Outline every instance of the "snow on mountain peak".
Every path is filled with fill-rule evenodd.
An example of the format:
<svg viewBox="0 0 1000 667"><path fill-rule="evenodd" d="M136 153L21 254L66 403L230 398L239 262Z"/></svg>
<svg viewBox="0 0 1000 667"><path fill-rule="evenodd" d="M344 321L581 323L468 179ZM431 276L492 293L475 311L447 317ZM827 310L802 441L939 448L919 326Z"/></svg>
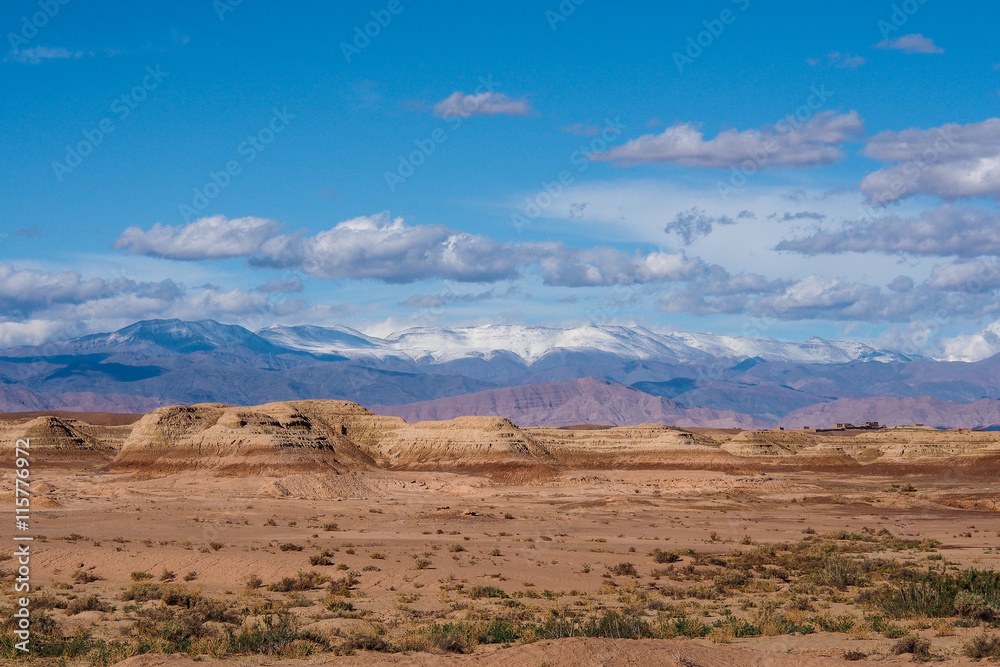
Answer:
<svg viewBox="0 0 1000 667"><path fill-rule="evenodd" d="M379 339L345 327L302 326L298 327L271 326L256 333L276 345L315 353L344 355L350 358L401 358L426 363L440 363L471 358L489 359L498 354L510 353L529 365L556 351L603 353L634 360L653 360L677 363L704 362L713 358L724 358L738 361L758 357L768 361L783 361L799 363L843 363L855 360L900 361L906 358L890 352L883 352L863 343L830 341L814 338L802 343L782 341L771 338L753 338L689 332L656 333L641 327L586 325L567 329L533 326L488 324L459 328L420 327L407 329Z"/></svg>

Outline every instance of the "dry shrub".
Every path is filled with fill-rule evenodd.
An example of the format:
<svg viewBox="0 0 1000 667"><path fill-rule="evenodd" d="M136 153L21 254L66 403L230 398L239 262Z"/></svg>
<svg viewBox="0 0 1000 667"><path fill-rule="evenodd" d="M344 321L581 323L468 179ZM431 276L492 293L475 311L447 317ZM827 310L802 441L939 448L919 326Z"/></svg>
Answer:
<svg viewBox="0 0 1000 667"><path fill-rule="evenodd" d="M914 660L926 660L930 658L931 642L927 639L922 637L915 632L904 637L892 646L891 652L895 655L912 654Z"/></svg>

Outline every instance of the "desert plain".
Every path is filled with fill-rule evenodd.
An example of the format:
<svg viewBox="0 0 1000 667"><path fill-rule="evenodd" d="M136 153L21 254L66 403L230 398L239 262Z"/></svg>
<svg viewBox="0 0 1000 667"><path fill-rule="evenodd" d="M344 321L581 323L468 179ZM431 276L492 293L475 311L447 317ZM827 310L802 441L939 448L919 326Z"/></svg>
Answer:
<svg viewBox="0 0 1000 667"><path fill-rule="evenodd" d="M10 472L18 438L31 442L31 655L16 652L10 622L15 600L13 542L0 545L5 625L0 640L2 664L162 666L207 665L803 665L931 662L969 665L1000 655L1000 433L910 426L878 429L753 431L683 428L649 424L626 427L519 428L506 419L481 416L412 424L339 401L295 401L246 408L211 404L162 408L145 415L9 414L0 418L0 443ZM4 474L3 522L14 526L13 474Z"/></svg>

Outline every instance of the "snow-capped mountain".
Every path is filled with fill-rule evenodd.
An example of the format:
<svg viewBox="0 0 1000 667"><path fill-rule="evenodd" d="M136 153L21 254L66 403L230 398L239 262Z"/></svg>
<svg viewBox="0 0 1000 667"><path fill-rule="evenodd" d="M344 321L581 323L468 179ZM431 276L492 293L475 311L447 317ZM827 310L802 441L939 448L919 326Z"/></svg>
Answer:
<svg viewBox="0 0 1000 667"><path fill-rule="evenodd" d="M471 411L502 411L540 423L553 418L556 405L567 420L625 423L639 419L683 423L755 425L780 423L788 414L817 416L801 423L825 424L833 417L862 422L862 414L884 421L911 419L934 400L928 419L950 413L939 405L977 405L1000 397L1000 355L976 362L959 363L912 359L862 343L811 339L804 342L687 332L655 332L641 327L591 326L564 328L494 325L454 328L413 328L380 338L345 327L272 326L255 333L239 326L207 321L158 320L139 322L113 332L0 351L0 412L46 409L128 411L147 410L160 405L208 402L247 405L283 400L324 398L349 400L418 418ZM992 410L974 408L941 418L940 426L992 426ZM882 406L870 414L863 406Z"/></svg>
<svg viewBox="0 0 1000 667"><path fill-rule="evenodd" d="M227 325L212 321L189 322L176 319L141 321L110 333L99 333L68 340L49 343L40 346L7 350L4 354L8 356L67 354L119 354L125 352L133 354L182 354L240 347L261 354L275 354L288 351L237 325Z"/></svg>
<svg viewBox="0 0 1000 667"><path fill-rule="evenodd" d="M863 343L832 341L814 338L802 343L782 341L771 338L753 338L689 332L657 333L641 327L605 326L584 326L566 329L509 325L487 325L458 328L412 328L381 338L366 335L346 327L286 326L276 325L256 332L260 337L283 347L312 353L341 355L353 359L372 358L396 358L421 363L435 364L473 358L489 360L502 353L513 355L526 364L535 363L547 355L558 352L601 353L625 359L671 363L707 363L720 358L737 362L747 359L801 363L844 363L857 360L887 362L909 360L902 355L874 348Z"/></svg>

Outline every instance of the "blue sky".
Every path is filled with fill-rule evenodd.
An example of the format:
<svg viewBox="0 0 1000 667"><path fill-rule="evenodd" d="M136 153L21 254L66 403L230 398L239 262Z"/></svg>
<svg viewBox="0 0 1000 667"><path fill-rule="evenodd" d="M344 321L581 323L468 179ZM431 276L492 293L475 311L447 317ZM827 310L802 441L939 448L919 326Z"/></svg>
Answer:
<svg viewBox="0 0 1000 667"><path fill-rule="evenodd" d="M212 318L258 328L275 322L346 325L380 334L410 327L498 322L567 326L615 323L795 339L849 337L937 357L972 360L999 351L1000 194L1000 50L994 37L1000 10L994 3L886 2L803 3L753 0L622 5L595 0L481 3L395 1L322 3L204 0L143 5L71 0L5 2L0 19L5 35L1 65L4 147L0 160L0 344L18 344L112 328L150 317Z"/></svg>

